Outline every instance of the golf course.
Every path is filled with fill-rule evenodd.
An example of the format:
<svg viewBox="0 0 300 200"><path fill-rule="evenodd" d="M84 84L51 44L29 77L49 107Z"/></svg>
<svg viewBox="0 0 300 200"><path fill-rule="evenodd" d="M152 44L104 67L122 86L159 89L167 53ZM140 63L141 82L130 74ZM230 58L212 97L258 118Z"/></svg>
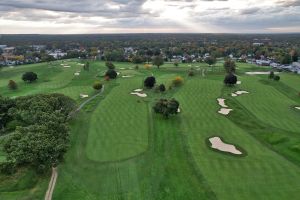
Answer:
<svg viewBox="0 0 300 200"><path fill-rule="evenodd" d="M75 100L78 109L69 121L70 145L62 163L57 166L57 178L52 196L53 200L189 200L275 200L300 199L300 110L295 107L300 107L300 76L289 72L279 72L280 81L270 80L268 74L271 68L244 63L237 63L236 73L239 83L230 87L225 85L223 81L226 73L223 66L224 61L220 60L212 67L204 63L180 63L178 67L168 62L158 68L155 66L125 62L114 62L118 75L116 79L105 80L104 76L107 69L105 62L89 60L89 70L84 70L83 65L88 61L77 59L69 59L50 62L3 68L0 72L0 95L12 98L43 93L61 93ZM0 200L40 200L45 198L51 176L51 172L42 175L29 168L22 168L12 175L0 174ZM168 99L175 98L180 104L178 113L167 118L154 112L153 107L156 101L163 98ZM156 85L164 84L167 90L162 92L144 87L144 80L150 76L155 76ZM22 75L26 72L35 72L38 76L37 81L30 83L23 82ZM6 135L0 135L0 163L7 157L2 150ZM94 81L100 81L104 86L100 92L93 89ZM19 87L15 90L11 90L7 87L9 80L14 80ZM172 81L180 76L184 81L180 86L173 86ZM246 72L268 72L259 74L246 74ZM188 75L192 67L193 76Z"/></svg>

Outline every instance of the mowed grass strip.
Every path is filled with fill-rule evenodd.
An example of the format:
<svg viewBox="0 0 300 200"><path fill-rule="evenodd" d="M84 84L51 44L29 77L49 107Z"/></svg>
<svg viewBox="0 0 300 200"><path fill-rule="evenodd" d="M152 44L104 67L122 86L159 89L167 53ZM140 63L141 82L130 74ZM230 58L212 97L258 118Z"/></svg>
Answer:
<svg viewBox="0 0 300 200"><path fill-rule="evenodd" d="M99 105L92 115L90 122L87 126L88 141L86 151L89 159L97 161L112 161L126 159L137 155L143 152L147 149L148 141L147 105L145 102L141 102L143 99L139 97L131 95L132 90L141 86L142 78L130 78L132 79L120 80L119 79L120 85L115 87L110 93Z"/></svg>
<svg viewBox="0 0 300 200"><path fill-rule="evenodd" d="M251 200L255 199L262 200L271 199L269 200L296 199L300 194L300 168L269 149L263 145L243 130L239 128L224 116L218 114L217 111L220 108L215 99L219 97L223 86L222 82L202 79L203 80L190 80L185 85L175 96L181 103L182 112L181 115L183 133L188 137L187 142L195 162L219 200ZM205 143L206 138L218 135L223 137L225 141L240 146L247 151L248 155L241 158L223 154L211 150ZM260 103L259 99L256 104ZM244 98L248 97L245 94Z"/></svg>
<svg viewBox="0 0 300 200"><path fill-rule="evenodd" d="M240 96L236 98L237 100L251 112L260 120L272 126L292 132L300 132L299 119L299 115L290 107L298 103L290 99L275 88L270 85L267 85L260 82L260 78L252 76L243 76L243 82L241 87L245 90L250 92L250 94Z"/></svg>

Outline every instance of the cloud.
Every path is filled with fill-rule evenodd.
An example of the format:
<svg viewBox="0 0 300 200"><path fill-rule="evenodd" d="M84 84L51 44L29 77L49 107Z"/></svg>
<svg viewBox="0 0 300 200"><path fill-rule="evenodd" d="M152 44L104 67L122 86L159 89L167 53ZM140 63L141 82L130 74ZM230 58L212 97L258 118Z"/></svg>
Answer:
<svg viewBox="0 0 300 200"><path fill-rule="evenodd" d="M97 32L143 32L147 31L152 32L168 31L183 32L264 32L276 31L281 25L286 31L290 26L294 32L300 24L299 14L300 12L300 0L188 0L75 0L51 0L9 0L0 2L0 18L1 28L0 33L27 33L31 31L34 33L65 33L66 29L61 27L68 27L69 31L76 33L86 33L90 31Z"/></svg>

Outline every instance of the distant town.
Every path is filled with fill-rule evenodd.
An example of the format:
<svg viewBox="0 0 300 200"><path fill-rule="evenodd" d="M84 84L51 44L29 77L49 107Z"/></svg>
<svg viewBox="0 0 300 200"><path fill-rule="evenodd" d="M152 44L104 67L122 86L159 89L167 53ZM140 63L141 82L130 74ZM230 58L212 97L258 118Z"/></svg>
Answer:
<svg viewBox="0 0 300 200"><path fill-rule="evenodd" d="M135 35L121 35L116 38L110 38L111 44L107 45L100 42L92 44L87 41L78 42L78 37L71 42L57 42L59 45L49 45L51 38L44 44L27 44L35 40L29 41L26 44L18 43L16 45L0 44L0 66L8 66L13 67L19 65L43 62L49 62L62 59L75 58L100 60L126 62L140 63L149 61L152 55L161 55L166 62L179 63L190 63L205 62L206 59L212 57L218 60L222 60L225 58L229 58L235 61L240 62L255 64L259 66L270 66L276 70L280 71L282 70L300 74L299 52L299 44L294 44L294 48L286 48L289 44L293 44L293 41L282 41L281 38L269 39L273 36L258 36L259 40L256 35L244 36L233 38L234 35L229 38L224 38L211 39L200 35L194 38L194 42L186 42L182 35L164 35L161 39L158 35L151 35L151 39L145 36L139 36L135 42L127 42L122 37L134 39ZM143 43L153 43L154 40L158 44L156 48ZM167 48L165 44L168 44Z"/></svg>

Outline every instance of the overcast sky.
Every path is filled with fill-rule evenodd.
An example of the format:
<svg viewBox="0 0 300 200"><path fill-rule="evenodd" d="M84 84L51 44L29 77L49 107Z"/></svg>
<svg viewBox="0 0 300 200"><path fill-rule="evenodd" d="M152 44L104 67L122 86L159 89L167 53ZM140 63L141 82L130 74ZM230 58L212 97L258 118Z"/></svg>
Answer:
<svg viewBox="0 0 300 200"><path fill-rule="evenodd" d="M292 32L300 32L300 0L0 0L0 34L11 33L69 34L86 33L125 33L178 32L233 33L249 33Z"/></svg>

